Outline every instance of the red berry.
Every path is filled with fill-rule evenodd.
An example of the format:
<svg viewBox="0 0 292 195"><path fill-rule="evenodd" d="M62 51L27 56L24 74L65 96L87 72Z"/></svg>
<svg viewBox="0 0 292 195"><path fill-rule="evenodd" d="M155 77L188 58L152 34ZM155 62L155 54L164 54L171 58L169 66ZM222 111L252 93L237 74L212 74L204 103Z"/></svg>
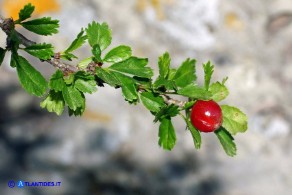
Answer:
<svg viewBox="0 0 292 195"><path fill-rule="evenodd" d="M216 130L221 126L222 122L222 112L220 107L215 101L211 100L207 101L199 100L193 105L191 113L191 121L194 127L198 130L202 132L212 132Z"/></svg>

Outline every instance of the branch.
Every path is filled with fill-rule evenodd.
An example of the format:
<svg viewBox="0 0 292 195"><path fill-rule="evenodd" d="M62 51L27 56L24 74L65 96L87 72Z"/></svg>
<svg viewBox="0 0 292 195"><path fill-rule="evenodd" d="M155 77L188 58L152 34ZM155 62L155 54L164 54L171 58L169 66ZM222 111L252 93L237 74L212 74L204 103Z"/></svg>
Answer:
<svg viewBox="0 0 292 195"><path fill-rule="evenodd" d="M59 69L66 75L68 74L77 72L79 70L78 67L65 63L60 61L60 59L55 57L57 55L54 55L54 57L52 59L48 60L45 61L47 62L55 67Z"/></svg>
<svg viewBox="0 0 292 195"><path fill-rule="evenodd" d="M20 41L20 44L26 47L28 47L37 44L37 43L29 39L22 34L15 30L14 27L15 24L12 18L4 18L4 17L0 15L0 28L7 34L7 38L11 35L12 31L16 32L17 35ZM61 70L64 74L65 75L71 74L76 72L79 71L79 68L75 66L65 63L60 60L60 53L55 53L53 57L50 59L45 61L55 67ZM173 99L167 95L163 94L161 95L164 100L167 105L173 104L179 106L181 109L185 104L186 102ZM86 71L92 74L96 73L95 72L95 68L99 66L103 66L101 65L103 64L99 63L92 62L88 64ZM141 93L140 89L137 90Z"/></svg>

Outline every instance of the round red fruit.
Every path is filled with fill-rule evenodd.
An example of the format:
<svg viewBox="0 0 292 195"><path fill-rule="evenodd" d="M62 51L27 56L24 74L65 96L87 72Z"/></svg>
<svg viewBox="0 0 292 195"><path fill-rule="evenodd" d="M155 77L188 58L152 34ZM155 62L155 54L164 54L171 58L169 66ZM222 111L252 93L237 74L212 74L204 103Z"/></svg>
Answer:
<svg viewBox="0 0 292 195"><path fill-rule="evenodd" d="M215 101L211 100L207 101L199 100L197 101L196 101L192 108L191 115L191 121L194 127L198 130L202 132L212 132L216 130L221 126L222 122L222 111L220 107Z"/></svg>

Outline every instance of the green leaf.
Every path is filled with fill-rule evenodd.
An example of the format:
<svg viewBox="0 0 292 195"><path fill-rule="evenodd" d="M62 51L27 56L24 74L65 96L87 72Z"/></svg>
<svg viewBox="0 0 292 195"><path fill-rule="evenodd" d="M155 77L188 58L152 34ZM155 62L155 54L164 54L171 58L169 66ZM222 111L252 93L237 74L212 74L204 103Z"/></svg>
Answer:
<svg viewBox="0 0 292 195"><path fill-rule="evenodd" d="M182 87L182 88L187 86L188 85L193 83L196 79L195 68L196 61L197 60L193 59L192 60L188 58L187 60L183 62L181 66L179 67L174 76L173 79L178 87Z"/></svg>
<svg viewBox="0 0 292 195"><path fill-rule="evenodd" d="M40 18L32 20L25 22L20 23L23 27L30 31L40 35L51 35L57 33L58 33L59 21L57 20L52 20L51 17L42 17L44 18Z"/></svg>
<svg viewBox="0 0 292 195"><path fill-rule="evenodd" d="M89 24L86 30L88 41L91 46L92 47L97 44L100 46L101 51L105 50L111 43L112 38L111 35L111 31L106 23L104 23L100 24L94 21L90 24Z"/></svg>
<svg viewBox="0 0 292 195"><path fill-rule="evenodd" d="M173 68L172 67L169 71L168 78L168 80L173 80L173 79L175 75L177 70Z"/></svg>
<svg viewBox="0 0 292 195"><path fill-rule="evenodd" d="M235 143L233 141L234 139L227 130L222 127L219 128L219 129L215 131L215 133L219 140L221 144L227 155L231 156L231 157L236 155L236 151L237 149Z"/></svg>
<svg viewBox="0 0 292 195"><path fill-rule="evenodd" d="M35 6L34 6L30 3L28 3L28 4L24 6L25 7L21 9L19 13L19 19L16 21L14 22L18 23L27 19L30 18L32 13L34 12Z"/></svg>
<svg viewBox="0 0 292 195"><path fill-rule="evenodd" d="M21 84L24 89L30 94L32 94L36 96L41 96L46 92L47 86L47 82L40 72L39 72L34 68L33 68L27 60L21 56L18 56L15 60L18 76Z"/></svg>
<svg viewBox="0 0 292 195"><path fill-rule="evenodd" d="M156 80L153 85L154 89L158 89L162 87L163 87L168 90L176 90L176 86L174 81L165 79L165 78L159 76Z"/></svg>
<svg viewBox="0 0 292 195"><path fill-rule="evenodd" d="M144 59L135 57L130 57L130 58L124 61L117 63L116 63L109 67L109 69L117 71L123 73L125 73L140 77L145 78L150 78L153 76L153 72L151 68L147 67L145 67L148 63L148 59Z"/></svg>
<svg viewBox="0 0 292 195"><path fill-rule="evenodd" d="M102 68L96 68L96 75L102 80L106 83L110 85L111 86L115 87L121 84L120 83L120 82L112 72Z"/></svg>
<svg viewBox="0 0 292 195"><path fill-rule="evenodd" d="M194 127L190 121L191 120L186 119L188 129L189 129L192 135L194 143L196 149L199 149L201 146L201 135L199 131Z"/></svg>
<svg viewBox="0 0 292 195"><path fill-rule="evenodd" d="M210 89L209 88L210 83L212 75L214 71L214 64L213 66L209 60L206 64L203 64L204 71L205 75L204 74L205 85L204 85L206 90Z"/></svg>
<svg viewBox="0 0 292 195"><path fill-rule="evenodd" d="M247 116L237 108L226 105L222 105L221 107L223 116L223 123L222 125L227 131L233 135L234 135L239 132L244 132L247 130L248 126L247 120Z"/></svg>
<svg viewBox="0 0 292 195"><path fill-rule="evenodd" d="M129 103L136 102L138 99L138 95L137 91L136 86L132 78L129 77L119 73L115 72L113 72L115 76L119 81L121 84L122 91L123 95L127 101L131 102Z"/></svg>
<svg viewBox="0 0 292 195"><path fill-rule="evenodd" d="M132 79L133 79L136 84L140 87L144 88L145 89L149 89L151 88L151 84L152 80L147 78L143 78L134 76Z"/></svg>
<svg viewBox="0 0 292 195"><path fill-rule="evenodd" d="M226 85L225 84L228 79L228 77L225 77L222 81L222 85Z"/></svg>
<svg viewBox="0 0 292 195"><path fill-rule="evenodd" d="M177 93L184 96L192 98L205 100L210 99L211 95L211 93L207 91L203 88L200 87L196 85L190 84L192 85L189 85L179 90L178 91Z"/></svg>
<svg viewBox="0 0 292 195"><path fill-rule="evenodd" d="M74 86L80 91L84 93L88 93L92 94L92 93L97 91L96 86L96 82L93 80L87 80L77 79L75 82Z"/></svg>
<svg viewBox="0 0 292 195"><path fill-rule="evenodd" d="M85 99L82 95L77 89L72 86L66 86L65 88L64 86L62 93L65 101L68 105L68 107L74 111L79 107L82 107L84 103Z"/></svg>
<svg viewBox="0 0 292 195"><path fill-rule="evenodd" d="M75 110L75 111L69 108L68 110L69 114L69 116L74 116L72 115L77 116L82 116L82 114L83 114L85 110L85 105L84 107L80 107Z"/></svg>
<svg viewBox="0 0 292 195"><path fill-rule="evenodd" d="M159 144L163 149L170 150L175 146L176 142L176 134L170 118L164 118L161 122L159 129Z"/></svg>
<svg viewBox="0 0 292 195"><path fill-rule="evenodd" d="M161 108L160 110L155 116L154 122L160 121L165 118L169 117L173 117L177 115L179 112L179 107L177 105L171 104L172 105L167 105Z"/></svg>
<svg viewBox="0 0 292 195"><path fill-rule="evenodd" d="M63 77L64 81L67 85L70 85L74 82L75 78L75 74L70 74L68 75Z"/></svg>
<svg viewBox="0 0 292 195"><path fill-rule="evenodd" d="M114 48L107 53L104 58L103 61L115 63L123 61L131 57L132 53L132 51L130 47L129 46L121 45L119 46Z"/></svg>
<svg viewBox="0 0 292 195"><path fill-rule="evenodd" d="M167 78L169 73L170 68L170 64L171 60L170 56L168 52L166 52L161 56L160 56L158 61L159 69L159 76L163 78Z"/></svg>
<svg viewBox="0 0 292 195"><path fill-rule="evenodd" d="M87 36L86 35L82 35L84 34L84 30L82 28L81 31L77 36L75 39L70 45L64 52L65 53L69 53L77 49L82 46L85 42L87 38Z"/></svg>
<svg viewBox="0 0 292 195"><path fill-rule="evenodd" d="M55 92L62 91L65 86L66 88L66 83L65 83L63 78L64 76L62 72L63 71L58 70L51 76L49 84L50 89L55 91L57 91Z"/></svg>
<svg viewBox="0 0 292 195"><path fill-rule="evenodd" d="M91 57L84 59L78 63L77 67L81 69L86 69L89 64L93 61L93 58Z"/></svg>
<svg viewBox="0 0 292 195"><path fill-rule="evenodd" d="M0 47L0 67L3 61L5 56L6 50Z"/></svg>
<svg viewBox="0 0 292 195"><path fill-rule="evenodd" d="M78 59L78 57L71 53L60 53L60 58L63 59L70 61L72 61L73 58Z"/></svg>
<svg viewBox="0 0 292 195"><path fill-rule="evenodd" d="M99 45L97 44L93 46L92 50L92 54L93 54L95 59L93 60L100 62L102 62L101 55L101 50Z"/></svg>
<svg viewBox="0 0 292 195"><path fill-rule="evenodd" d="M225 85L218 82L215 83L214 83L209 87L209 91L210 91L212 95L211 98L212 99L217 102L218 102L226 98L229 94L229 92L226 86Z"/></svg>
<svg viewBox="0 0 292 195"><path fill-rule="evenodd" d="M82 116L83 112L84 113L86 105L85 107L85 98L84 94L81 94L82 97L84 101L83 102L81 107L76 108L76 110L73 110L69 107L68 106L69 116L75 115L73 116Z"/></svg>
<svg viewBox="0 0 292 195"><path fill-rule="evenodd" d="M65 104L63 97L61 92L56 92L52 90L51 90L45 100L43 100L40 104L41 108L45 108L50 112L54 112L58 115L61 115L63 112Z"/></svg>
<svg viewBox="0 0 292 195"><path fill-rule="evenodd" d="M42 60L46 60L51 59L54 54L54 49L52 45L50 44L42 43L44 44L37 44L26 47L24 50L30 54Z"/></svg>
<svg viewBox="0 0 292 195"><path fill-rule="evenodd" d="M164 99L157 94L150 92L144 92L140 94L140 97L142 102L147 109L153 112L159 112L161 108L161 107L165 106Z"/></svg>
<svg viewBox="0 0 292 195"><path fill-rule="evenodd" d="M87 72L83 71L79 71L75 73L74 77L77 81L77 79L88 80L95 80L95 79L94 75L91 74Z"/></svg>

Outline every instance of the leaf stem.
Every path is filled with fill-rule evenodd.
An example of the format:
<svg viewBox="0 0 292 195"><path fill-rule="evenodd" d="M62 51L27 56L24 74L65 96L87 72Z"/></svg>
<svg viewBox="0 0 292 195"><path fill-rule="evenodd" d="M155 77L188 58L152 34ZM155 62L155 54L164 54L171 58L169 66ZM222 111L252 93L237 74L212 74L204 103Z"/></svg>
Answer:
<svg viewBox="0 0 292 195"><path fill-rule="evenodd" d="M187 122L187 118L180 112L179 111L179 115Z"/></svg>

